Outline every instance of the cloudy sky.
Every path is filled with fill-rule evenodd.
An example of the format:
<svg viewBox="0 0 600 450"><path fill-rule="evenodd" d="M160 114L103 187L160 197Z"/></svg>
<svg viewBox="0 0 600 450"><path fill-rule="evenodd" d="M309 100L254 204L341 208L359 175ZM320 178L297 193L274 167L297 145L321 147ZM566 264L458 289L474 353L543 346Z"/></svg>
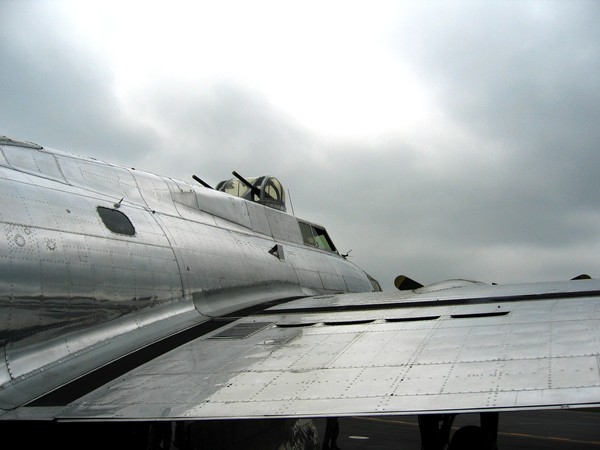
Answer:
<svg viewBox="0 0 600 450"><path fill-rule="evenodd" d="M132 1L0 0L0 134L189 181L194 173L213 185L237 171L248 176L270 174L281 179L291 194L295 215L325 225L339 248L391 290L395 276L403 273L425 283L456 277L503 283L567 279L584 272L600 278L600 5L593 1L302 1Z"/></svg>

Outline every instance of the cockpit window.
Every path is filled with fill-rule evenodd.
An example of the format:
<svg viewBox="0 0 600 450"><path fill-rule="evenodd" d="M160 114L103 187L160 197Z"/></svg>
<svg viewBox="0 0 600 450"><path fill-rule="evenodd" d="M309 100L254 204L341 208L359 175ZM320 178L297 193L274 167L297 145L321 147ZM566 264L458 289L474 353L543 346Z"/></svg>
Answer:
<svg viewBox="0 0 600 450"><path fill-rule="evenodd" d="M303 222L299 222L300 227L303 238L305 244L316 246L315 242L314 237L312 233L312 229L310 225L306 223Z"/></svg>
<svg viewBox="0 0 600 450"><path fill-rule="evenodd" d="M328 235L325 229L320 228L312 226L316 245L319 248L330 251L335 251L336 249Z"/></svg>
<svg viewBox="0 0 600 450"><path fill-rule="evenodd" d="M299 221L300 228L303 238L305 244L308 245L314 246L320 249L328 251L335 252L336 248L325 229L321 227L303 222Z"/></svg>
<svg viewBox="0 0 600 450"><path fill-rule="evenodd" d="M117 210L98 206L97 210L105 226L110 230L115 233L131 236L135 235L135 228L127 216L123 213Z"/></svg>

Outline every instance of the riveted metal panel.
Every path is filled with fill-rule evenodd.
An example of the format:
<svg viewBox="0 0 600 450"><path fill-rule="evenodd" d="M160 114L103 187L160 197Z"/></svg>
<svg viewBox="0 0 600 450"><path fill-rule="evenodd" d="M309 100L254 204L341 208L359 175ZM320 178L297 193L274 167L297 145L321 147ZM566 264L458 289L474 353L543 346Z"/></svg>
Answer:
<svg viewBox="0 0 600 450"><path fill-rule="evenodd" d="M322 272L320 275L325 289L337 292L343 292L347 290L344 280L343 276L336 273L332 273Z"/></svg>
<svg viewBox="0 0 600 450"><path fill-rule="evenodd" d="M268 236L272 236L272 233L267 216L267 207L251 202L247 202L247 207L253 231Z"/></svg>
<svg viewBox="0 0 600 450"><path fill-rule="evenodd" d="M322 280L317 270L311 270L299 268L296 271L296 272L301 284L304 286L321 290L324 288Z"/></svg>
<svg viewBox="0 0 600 450"><path fill-rule="evenodd" d="M186 295L193 295L199 310L214 313L222 308L235 309L238 300L242 306L247 302L256 303L275 296L289 296L292 291L296 296L299 292L298 279L291 264L281 260L268 252L274 244L271 239L251 235L249 230L242 234L222 228L183 221L167 216L158 216L161 226L168 234L179 261Z"/></svg>
<svg viewBox="0 0 600 450"><path fill-rule="evenodd" d="M270 208L266 208L265 211L273 237L277 240L290 241L299 244L303 244L303 241L297 219L293 216L287 214Z"/></svg>
<svg viewBox="0 0 600 450"><path fill-rule="evenodd" d="M152 416L163 411L168 399L177 397L182 390L197 396L169 403L171 416L184 418L292 416L312 415L411 414L426 412L460 412L596 405L600 403L600 377L597 352L593 346L574 346L568 353L566 343L577 342L584 329L586 338L597 345L600 338L600 295L570 299L568 289L586 289L566 283L565 299L535 298L537 286L523 289L532 299L510 300L518 290L489 287L486 296L475 298L474 293L486 293L485 288L461 288L437 293L435 303L427 299L421 308L415 304L430 294L387 293L323 296L291 302L261 313L259 322L289 323L296 315L311 326L268 327L244 339L225 342L203 338L128 375L126 383L118 382L83 399L68 413L69 417L100 417L117 414L121 417ZM128 391L137 377L150 376L160 370L161 405L151 405ZM201 376L177 380L177 394L167 385L184 371L185 361L190 361L187 371ZM492 316L488 311L499 306L509 314ZM368 309L347 310L357 302ZM458 312L469 312L469 316L458 318L452 317ZM160 380L148 378L147 382L154 386ZM249 323L257 318L247 318L238 323ZM118 393L119 401L107 404ZM387 322L385 317L394 317L397 321ZM401 322L402 317L415 319ZM420 316L430 320L415 320ZM580 314L567 313L573 309ZM167 370L174 365L178 370Z"/></svg>
<svg viewBox="0 0 600 450"><path fill-rule="evenodd" d="M205 188L199 188L178 180L172 179L168 179L168 184L171 191L171 196L174 204L180 216L185 219L212 225L216 225L216 221L214 216L202 210L199 205L198 200L198 191Z"/></svg>
<svg viewBox="0 0 600 450"><path fill-rule="evenodd" d="M144 205L144 201L140 193L134 178L128 170L122 167L110 165L89 159L78 158L61 155L57 155L56 157L62 173L63 173L68 183L78 186L87 190L95 191L113 197L117 203L121 198L125 201Z"/></svg>
<svg viewBox="0 0 600 450"><path fill-rule="evenodd" d="M65 180L52 153L49 153L42 150L17 146L2 146L2 152L9 164L14 168L31 174L38 175L60 181L65 183Z"/></svg>
<svg viewBox="0 0 600 450"><path fill-rule="evenodd" d="M327 252L315 249L309 246L303 246L288 252L289 258L297 272L298 276L306 286L324 289L333 292L361 292L373 289L371 285L366 278L364 272L352 264L344 260L335 253ZM340 264L336 264L332 257L339 258Z"/></svg>
<svg viewBox="0 0 600 450"><path fill-rule="evenodd" d="M11 379L26 378L61 363L79 351L111 337L111 332L82 336L82 330L105 324L140 308L177 301L183 296L178 266L168 240L148 210L122 205L120 209L134 224L136 232L134 236L121 235L108 230L98 215L97 206L114 207L112 202L94 198L93 193L72 186L33 182L28 178L17 184L1 179L0 195L4 206L0 215L0 270L3 274L0 295L4 317L0 340L7 343L3 349Z"/></svg>
<svg viewBox="0 0 600 450"><path fill-rule="evenodd" d="M174 205L169 184L169 180L149 173L135 170L131 170L130 172L138 187L142 197L145 203L151 210L169 214L178 214L177 210Z"/></svg>
<svg viewBox="0 0 600 450"><path fill-rule="evenodd" d="M198 204L201 210L225 220L225 222L218 222L219 226L230 227L233 223L250 230L252 226L246 205L248 201L217 191L208 189L196 190Z"/></svg>

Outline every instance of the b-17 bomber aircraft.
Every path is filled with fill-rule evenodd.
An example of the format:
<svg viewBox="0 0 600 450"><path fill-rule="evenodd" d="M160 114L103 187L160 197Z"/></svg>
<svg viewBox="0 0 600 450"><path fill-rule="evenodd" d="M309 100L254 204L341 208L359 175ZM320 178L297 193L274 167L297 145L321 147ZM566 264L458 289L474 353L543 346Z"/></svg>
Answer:
<svg viewBox="0 0 600 450"><path fill-rule="evenodd" d="M237 174L213 187L198 178L188 183L3 137L0 141L0 301L0 431L15 439L15 448L41 446L64 448L321 448L311 419L353 416L418 415L423 449L497 448L498 419L502 412L538 409L594 408L600 405L600 281L588 278L553 283L494 285L455 279L424 287L401 275L396 280L398 291L385 293L374 278L339 254L325 227L286 213L285 192L280 180L270 176L247 178ZM480 413L482 427L468 427L450 435L453 416L463 413Z"/></svg>

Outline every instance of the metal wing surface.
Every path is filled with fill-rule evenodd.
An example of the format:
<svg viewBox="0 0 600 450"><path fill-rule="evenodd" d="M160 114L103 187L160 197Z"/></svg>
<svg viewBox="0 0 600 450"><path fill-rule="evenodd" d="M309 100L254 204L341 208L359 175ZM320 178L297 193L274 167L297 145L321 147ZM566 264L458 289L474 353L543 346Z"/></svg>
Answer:
<svg viewBox="0 0 600 450"><path fill-rule="evenodd" d="M594 279L561 283L493 286L461 281L448 282L408 292L335 295L305 298L286 303L236 321L161 356L81 398L61 411L60 418L77 419L181 418L186 419L407 414L487 411L598 406L600 402L600 282Z"/></svg>

